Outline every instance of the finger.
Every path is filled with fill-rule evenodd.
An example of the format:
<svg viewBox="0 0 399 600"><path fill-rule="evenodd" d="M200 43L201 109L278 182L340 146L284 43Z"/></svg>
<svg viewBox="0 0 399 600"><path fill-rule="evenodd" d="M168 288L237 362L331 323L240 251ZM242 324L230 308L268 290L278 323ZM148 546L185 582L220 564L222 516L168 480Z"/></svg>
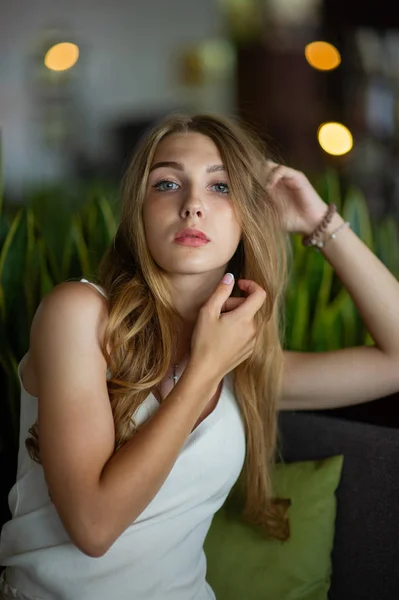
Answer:
<svg viewBox="0 0 399 600"><path fill-rule="evenodd" d="M221 311L222 313L227 312L234 310L245 301L245 298L239 297L241 298L228 298L224 304L223 305Z"/></svg>
<svg viewBox="0 0 399 600"><path fill-rule="evenodd" d="M289 180L294 178L299 173L293 169L282 165L278 165L272 172L269 178L267 185L268 189L275 187L282 179Z"/></svg>
<svg viewBox="0 0 399 600"><path fill-rule="evenodd" d="M283 168L283 166L278 164L271 161L268 161L269 171L266 185L267 185L268 188L273 187L279 179L281 175L281 172Z"/></svg>
<svg viewBox="0 0 399 600"><path fill-rule="evenodd" d="M276 162L271 159L266 159L266 165L268 169L273 170L274 168L279 166L279 163Z"/></svg>
<svg viewBox="0 0 399 600"><path fill-rule="evenodd" d="M208 300L203 306L203 308L210 312L215 317L219 316L223 306L231 294L233 290L235 281L234 276L230 273L226 273L218 285L213 293Z"/></svg>
<svg viewBox="0 0 399 600"><path fill-rule="evenodd" d="M235 309L234 314L251 317L259 310L265 301L266 297L266 292L255 281L240 279L237 283L240 288L249 295L244 300L246 301L242 303Z"/></svg>
<svg viewBox="0 0 399 600"><path fill-rule="evenodd" d="M269 178L267 185L268 189L274 188L279 182L283 178L286 176L286 172L285 167L284 167L280 165L274 169Z"/></svg>
<svg viewBox="0 0 399 600"><path fill-rule="evenodd" d="M243 291L249 294L253 293L257 290L262 290L261 286L254 281L253 280L243 279L238 279L237 282L238 287Z"/></svg>

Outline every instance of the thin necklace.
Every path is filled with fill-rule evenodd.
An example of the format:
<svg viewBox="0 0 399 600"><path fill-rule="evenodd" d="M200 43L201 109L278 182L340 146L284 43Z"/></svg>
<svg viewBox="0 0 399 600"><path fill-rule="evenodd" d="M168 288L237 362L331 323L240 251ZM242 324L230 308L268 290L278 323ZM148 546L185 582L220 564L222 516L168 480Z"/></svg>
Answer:
<svg viewBox="0 0 399 600"><path fill-rule="evenodd" d="M170 378L168 379L172 379L174 383L174 387L175 387L178 380L178 374L177 376L176 371L180 365L176 364L174 365L173 366L173 375L168 377Z"/></svg>
<svg viewBox="0 0 399 600"><path fill-rule="evenodd" d="M179 378L176 372L179 366L178 364L174 364L173 367L173 375L167 378L173 380L173 387L175 387L177 382ZM159 397L157 402L162 403L163 399L161 394L159 385L158 384L155 388L155 389Z"/></svg>

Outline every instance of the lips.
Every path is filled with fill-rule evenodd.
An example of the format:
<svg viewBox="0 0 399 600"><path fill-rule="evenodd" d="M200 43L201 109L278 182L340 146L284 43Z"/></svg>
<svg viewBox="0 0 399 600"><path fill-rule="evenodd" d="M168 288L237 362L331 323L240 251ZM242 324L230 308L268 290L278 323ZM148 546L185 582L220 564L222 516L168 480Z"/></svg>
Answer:
<svg viewBox="0 0 399 600"><path fill-rule="evenodd" d="M205 241L210 241L208 237L202 232L199 230L194 229L190 228L185 228L176 234L175 239L176 240L180 240L186 238L196 238Z"/></svg>

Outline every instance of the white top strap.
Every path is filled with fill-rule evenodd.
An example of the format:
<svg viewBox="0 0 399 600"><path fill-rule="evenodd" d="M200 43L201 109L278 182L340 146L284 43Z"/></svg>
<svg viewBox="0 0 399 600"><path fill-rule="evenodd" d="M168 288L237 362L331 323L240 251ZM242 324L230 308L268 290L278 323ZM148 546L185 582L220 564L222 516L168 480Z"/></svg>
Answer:
<svg viewBox="0 0 399 600"><path fill-rule="evenodd" d="M107 295L104 289L99 285L82 278L80 281L80 282L87 283L95 288L106 298L107 298Z"/></svg>

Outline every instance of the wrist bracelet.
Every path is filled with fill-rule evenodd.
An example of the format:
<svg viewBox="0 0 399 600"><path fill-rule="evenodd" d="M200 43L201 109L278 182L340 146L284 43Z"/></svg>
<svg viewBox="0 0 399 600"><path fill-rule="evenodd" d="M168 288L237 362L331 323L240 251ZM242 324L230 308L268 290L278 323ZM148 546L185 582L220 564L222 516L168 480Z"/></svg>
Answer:
<svg viewBox="0 0 399 600"><path fill-rule="evenodd" d="M304 236L302 242L305 247L317 246L319 248L323 247L324 245L323 241L320 238L321 234L326 230L332 219L337 210L336 204L330 204L327 210L325 215L320 223L317 227L310 235Z"/></svg>
<svg viewBox="0 0 399 600"><path fill-rule="evenodd" d="M325 247L331 239L335 239L336 238L338 233L351 226L349 222L345 222L338 228L329 235L327 239L323 241L321 239L317 244L317 250L319 250Z"/></svg>
<svg viewBox="0 0 399 600"><path fill-rule="evenodd" d="M340 232L347 228L351 228L350 222L345 222L337 229L330 234L328 238L324 241L320 240L315 244L312 245L315 245L317 250L324 248L328 243L331 239L335 239Z"/></svg>
<svg viewBox="0 0 399 600"><path fill-rule="evenodd" d="M331 239L335 239L337 236L337 234L347 228L350 228L350 222L346 221L348 222L344 222L339 228L332 232L328 239L325 241L322 247L324 247Z"/></svg>

